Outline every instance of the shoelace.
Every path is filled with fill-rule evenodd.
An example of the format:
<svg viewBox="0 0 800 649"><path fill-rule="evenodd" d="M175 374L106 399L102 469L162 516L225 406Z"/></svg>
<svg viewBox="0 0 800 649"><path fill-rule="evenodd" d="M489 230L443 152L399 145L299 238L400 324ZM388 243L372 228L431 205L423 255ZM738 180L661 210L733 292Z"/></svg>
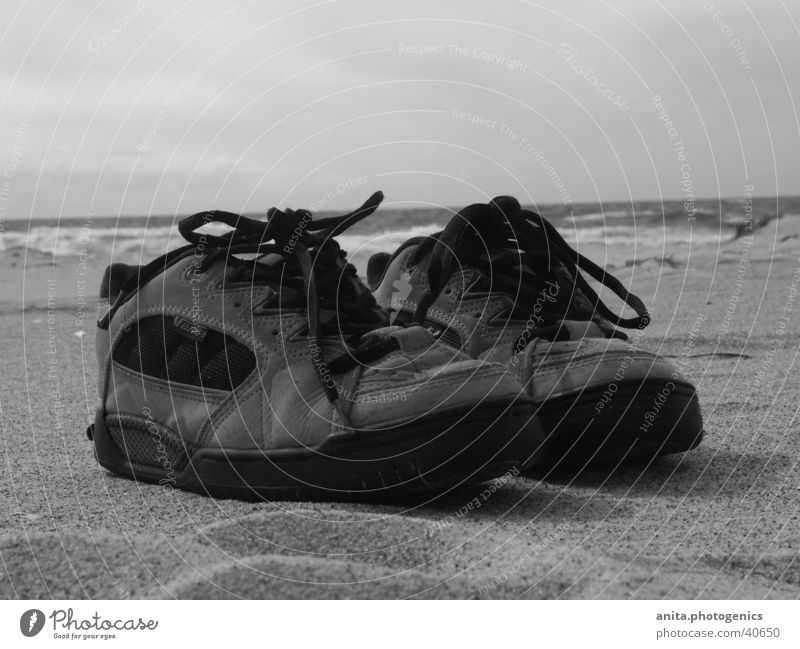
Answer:
<svg viewBox="0 0 800 649"><path fill-rule="evenodd" d="M373 213L383 200L383 193L377 192L355 211L339 216L312 221L310 211L269 209L266 222L219 210L198 213L181 220L178 231L190 244L166 254L144 266L120 288L119 295L97 326L107 328L116 311L149 281L186 256L203 253L197 272L202 273L218 260L225 260L223 287L238 283L279 285L282 291L277 295L280 307L306 307L308 315L308 338L315 346L312 352L313 365L328 398L333 403L338 399L338 390L331 376L379 358L398 346L394 339L365 335L389 324L387 316L358 278L355 268L345 260L346 254L333 238ZM326 363L321 355L323 334L340 334L354 349ZM199 229L211 223L221 223L233 229L221 236L199 233ZM264 264L259 261L268 255L280 255L283 263ZM325 310L334 316L321 321L320 310ZM236 255L256 255L251 259L242 259Z"/></svg>
<svg viewBox="0 0 800 649"><path fill-rule="evenodd" d="M412 320L423 323L428 310L437 298L452 275L460 266L476 266L491 277L492 289L510 294L515 300L515 312L523 314L544 286L546 281L566 272L574 285L567 295L561 294L557 307L543 313L552 320L548 324L557 328L556 320L573 319L591 319L597 313L616 326L630 329L647 327L651 319L642 300L628 291L618 279L572 248L551 223L537 213L523 209L514 197L502 196L494 199L488 204L473 204L460 211L441 232L421 241L414 256L427 276L429 288L418 301ZM636 312L636 317L625 318L612 312L582 274L581 270L611 290ZM586 297L586 306L582 306L576 298L577 289Z"/></svg>

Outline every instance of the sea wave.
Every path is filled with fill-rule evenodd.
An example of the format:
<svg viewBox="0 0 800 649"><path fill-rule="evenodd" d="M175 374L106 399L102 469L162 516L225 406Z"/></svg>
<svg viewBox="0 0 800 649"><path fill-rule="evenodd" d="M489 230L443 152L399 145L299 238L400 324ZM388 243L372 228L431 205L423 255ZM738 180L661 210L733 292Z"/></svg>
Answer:
<svg viewBox="0 0 800 649"><path fill-rule="evenodd" d="M609 265L630 259L641 259L653 254L670 254L682 248L717 244L734 238L745 223L741 205L733 201L698 201L695 221L689 220L682 202L639 201L622 203L543 206L542 215L551 221L569 243L592 258ZM0 251L18 257L28 252L52 257L55 261L67 257L90 257L98 263L117 261L143 263L185 244L177 229L178 215L130 217L55 218L30 222L8 220L0 225ZM380 211L380 218L368 218L338 238L359 271L363 270L370 255L380 251L392 251L409 237L430 234L442 228L452 216L452 210L421 208L388 208ZM754 199L751 223L756 227L773 218L777 208L776 199ZM780 197L781 211L798 212L799 199ZM205 228L214 234L224 231L226 226L211 224ZM329 214L319 213L315 217L324 218Z"/></svg>
<svg viewBox="0 0 800 649"><path fill-rule="evenodd" d="M0 234L0 251L32 251L52 255L55 259L78 256L89 256L101 260L142 263L186 244L175 226L98 228L33 226L27 231L7 231ZM591 219L578 226L560 226L559 230L567 241L576 248L604 246L615 251L615 258L622 249L632 257L639 249L668 249L672 246L685 244L693 246L719 242L732 238L732 231L728 229L647 227L609 224L600 225ZM348 232L338 237L339 243L356 261L380 251L392 251L410 237L429 235L441 228L439 223L402 228L392 228L366 233Z"/></svg>

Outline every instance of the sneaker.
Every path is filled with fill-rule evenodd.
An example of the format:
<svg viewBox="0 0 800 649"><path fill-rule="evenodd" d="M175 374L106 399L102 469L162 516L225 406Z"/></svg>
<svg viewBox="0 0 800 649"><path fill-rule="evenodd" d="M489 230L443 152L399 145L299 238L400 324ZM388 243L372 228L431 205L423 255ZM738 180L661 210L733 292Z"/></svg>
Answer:
<svg viewBox="0 0 800 649"><path fill-rule="evenodd" d="M513 197L498 197L488 204L471 205L455 215L441 233L408 240L391 255L383 253L370 258L367 278L379 303L393 313L393 321L423 324L438 339L473 358L503 362L534 401L548 439L538 469L569 469L626 462L647 462L660 455L687 451L700 443L703 434L702 419L694 386L664 357L638 348L640 333L651 320L642 301L624 288L620 281L571 248L552 225L538 214L523 209ZM599 298L580 270L610 289L637 313L628 319L614 314ZM618 328L636 329L632 341Z"/></svg>
<svg viewBox="0 0 800 649"><path fill-rule="evenodd" d="M196 214L180 222L179 231L189 244L140 267L114 264L107 269L100 292L109 309L97 324L100 406L89 432L98 462L107 470L132 478L221 497L287 499L373 498L444 489L463 482L491 478L531 462L542 446L543 435L529 398L520 395L521 386L501 364L471 358L437 342L424 327L391 325L333 237L375 210L383 198L378 192L354 213L312 221L311 212L271 209L265 222L218 210ZM218 234L222 224L233 228L223 235L206 232L209 223Z"/></svg>

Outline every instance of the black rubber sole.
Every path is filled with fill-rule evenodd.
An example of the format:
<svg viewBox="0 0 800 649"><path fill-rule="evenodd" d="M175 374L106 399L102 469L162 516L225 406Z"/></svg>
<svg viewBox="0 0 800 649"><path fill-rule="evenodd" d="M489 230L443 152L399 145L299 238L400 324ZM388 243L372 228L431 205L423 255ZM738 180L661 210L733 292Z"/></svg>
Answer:
<svg viewBox="0 0 800 649"><path fill-rule="evenodd" d="M574 470L595 466L602 467L635 464L645 464L660 456L689 451L701 443L703 435L703 421L695 389L689 384L659 380L653 381L619 383L612 395L608 390L608 386L544 401L538 410L546 436L545 450L535 465L535 471Z"/></svg>
<svg viewBox="0 0 800 649"><path fill-rule="evenodd" d="M103 412L98 412L92 433L97 461L109 471L140 481L160 484L215 497L253 500L378 500L442 490L461 483L481 481L499 476L514 468L526 469L537 460L544 447L544 435L533 404L518 400L513 403L488 403L478 406L472 411L447 411L383 431L362 431L331 439L315 449L285 449L273 451L229 451L207 448L197 451L181 471L130 462L109 434Z"/></svg>

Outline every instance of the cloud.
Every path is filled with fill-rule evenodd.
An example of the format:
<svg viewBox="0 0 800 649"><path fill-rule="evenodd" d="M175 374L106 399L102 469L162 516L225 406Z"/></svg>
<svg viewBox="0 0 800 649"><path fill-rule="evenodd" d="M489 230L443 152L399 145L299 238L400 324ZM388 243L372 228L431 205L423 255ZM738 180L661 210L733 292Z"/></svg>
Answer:
<svg viewBox="0 0 800 649"><path fill-rule="evenodd" d="M7 9L12 19L0 44L6 97L0 108L0 162L11 155L17 129L27 123L30 131L8 200L14 214L35 215L200 210L223 201L228 208L261 209L276 202L309 205L342 180L367 176L370 191L383 187L390 199L455 204L512 191L545 202L562 200L553 169L573 200L681 197L681 166L652 98L659 93L686 145L697 195L739 195L747 178L760 194L800 192L793 170L799 132L792 88L798 87L800 64L794 55L799 37L784 9L691 2L643 2L461 3L261 2L224 6L208 1L175 6L137 0L109 5L28 3ZM364 197L347 194L337 196L331 208L355 206Z"/></svg>

